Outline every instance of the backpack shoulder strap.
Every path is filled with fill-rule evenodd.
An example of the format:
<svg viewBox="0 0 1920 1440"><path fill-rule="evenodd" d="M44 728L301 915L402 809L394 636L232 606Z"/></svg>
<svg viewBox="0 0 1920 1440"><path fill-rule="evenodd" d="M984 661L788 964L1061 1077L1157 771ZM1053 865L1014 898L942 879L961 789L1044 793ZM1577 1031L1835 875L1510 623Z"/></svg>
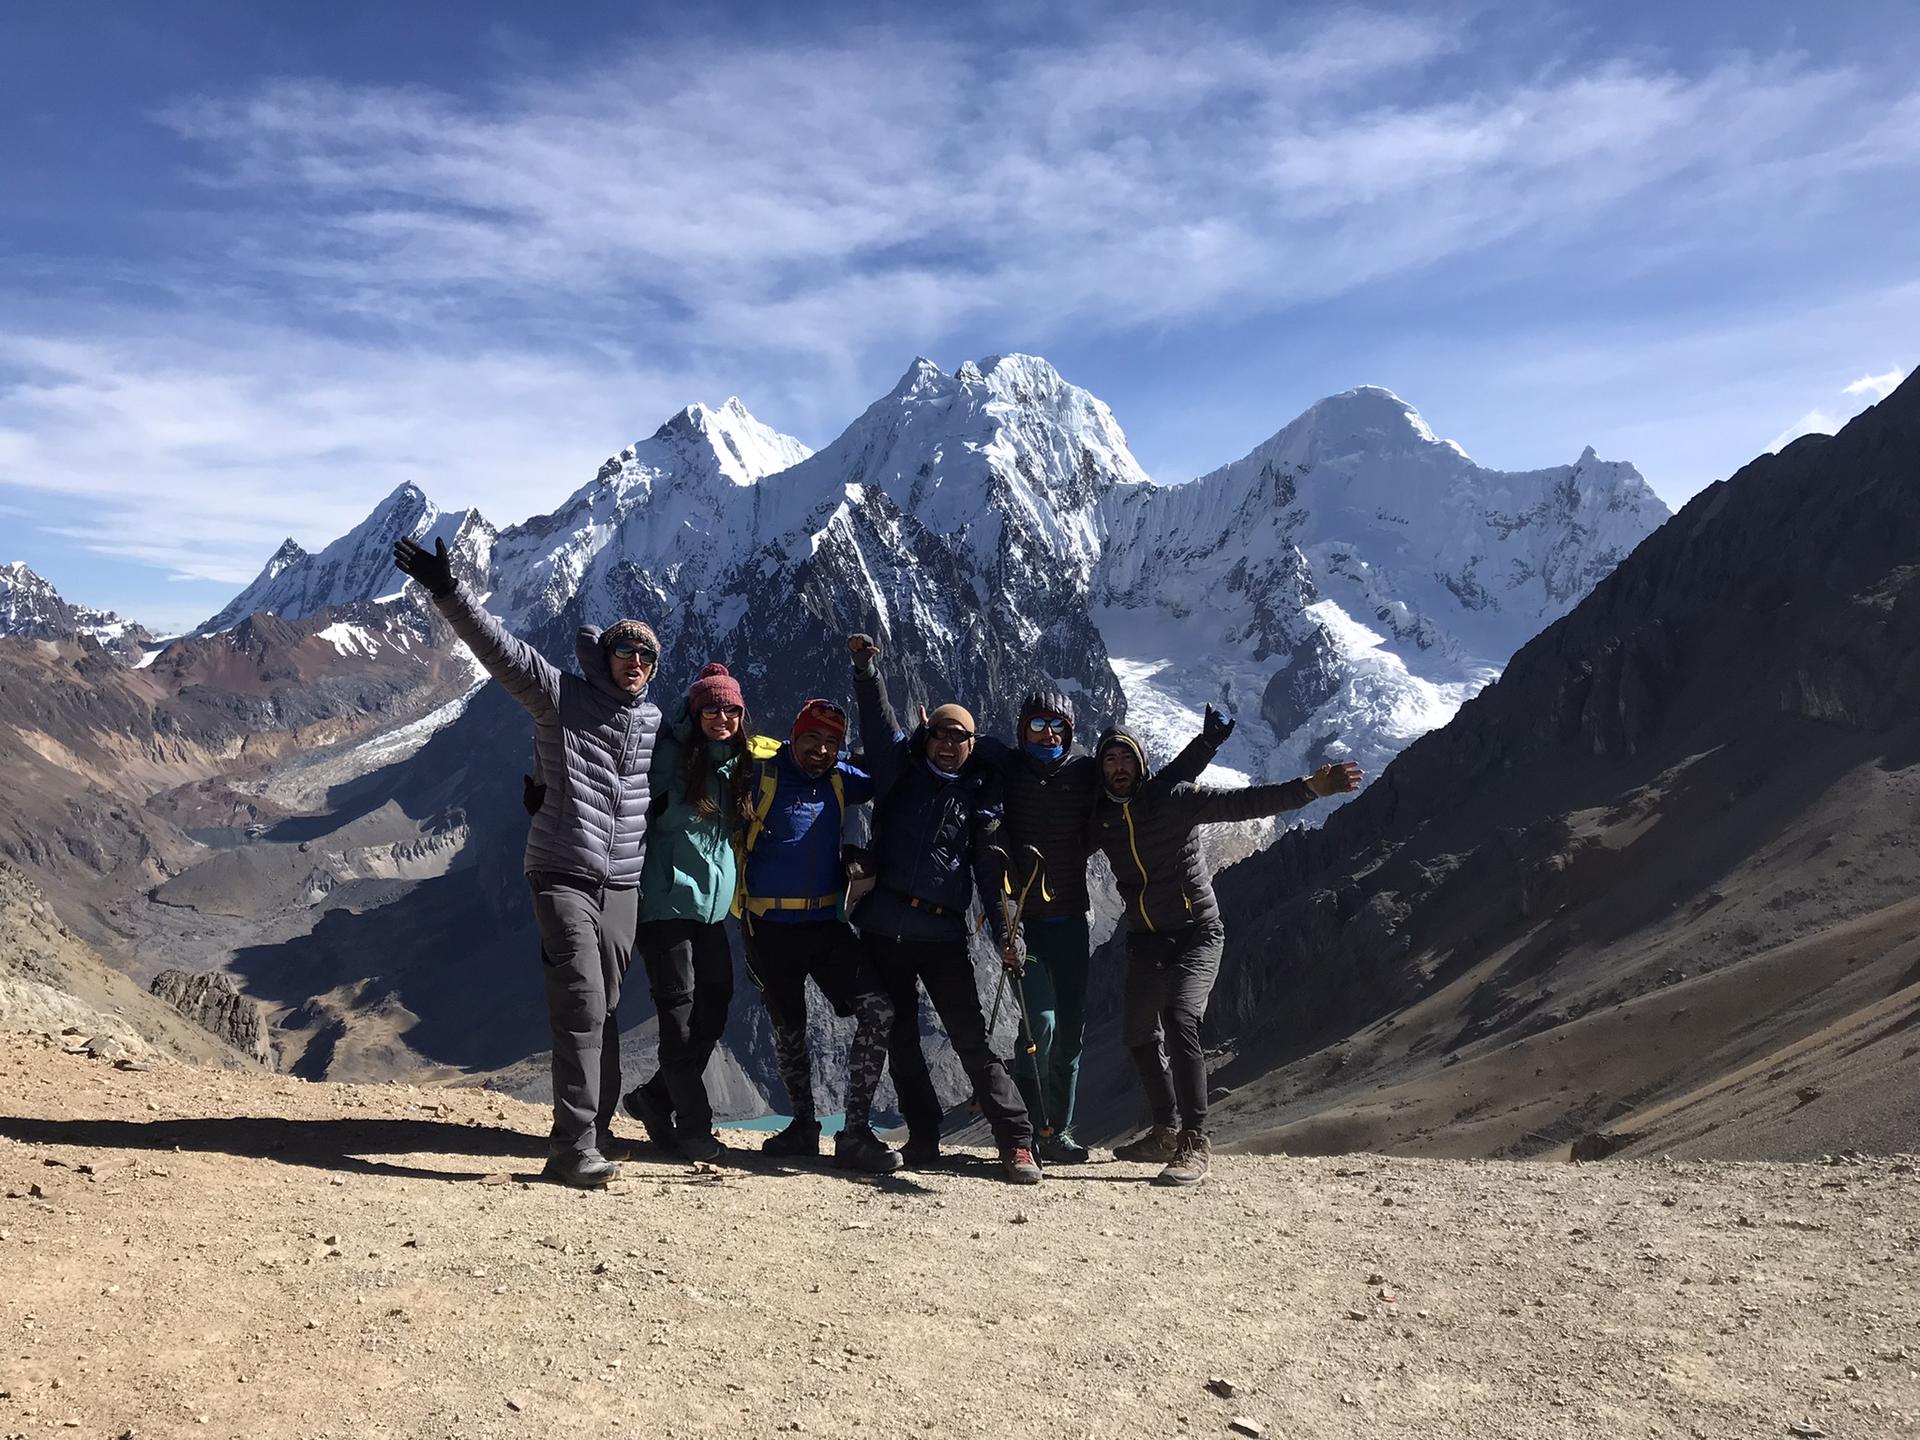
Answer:
<svg viewBox="0 0 1920 1440"><path fill-rule="evenodd" d="M772 809L777 788L777 767L763 761L756 766L757 797L743 847L745 852L750 853L764 829L766 820Z"/></svg>

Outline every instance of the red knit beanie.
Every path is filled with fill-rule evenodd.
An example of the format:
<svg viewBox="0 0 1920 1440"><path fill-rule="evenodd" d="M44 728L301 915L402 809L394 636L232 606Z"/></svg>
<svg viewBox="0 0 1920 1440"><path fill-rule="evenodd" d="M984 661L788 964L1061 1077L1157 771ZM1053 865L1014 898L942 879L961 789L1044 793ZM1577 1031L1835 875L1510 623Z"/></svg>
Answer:
<svg viewBox="0 0 1920 1440"><path fill-rule="evenodd" d="M724 665L718 662L709 662L687 691L687 700L690 712L697 714L708 706L735 706L745 708L741 688Z"/></svg>
<svg viewBox="0 0 1920 1440"><path fill-rule="evenodd" d="M848 726L847 715L841 707L823 698L813 698L805 702L794 721L790 735L795 740L803 733L816 730L832 735L837 743L844 743Z"/></svg>

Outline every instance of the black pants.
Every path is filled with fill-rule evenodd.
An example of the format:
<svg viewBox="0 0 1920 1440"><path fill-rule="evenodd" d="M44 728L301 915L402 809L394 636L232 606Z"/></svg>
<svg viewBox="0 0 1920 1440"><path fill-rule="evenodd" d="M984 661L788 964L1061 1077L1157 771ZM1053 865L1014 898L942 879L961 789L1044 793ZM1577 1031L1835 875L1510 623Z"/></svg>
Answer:
<svg viewBox="0 0 1920 1440"><path fill-rule="evenodd" d="M1208 1084L1200 1028L1221 961L1225 932L1216 925L1193 925L1173 932L1128 934L1123 1007L1123 1042L1131 1053L1145 1090L1153 1124L1200 1130L1206 1121Z"/></svg>
<svg viewBox="0 0 1920 1440"><path fill-rule="evenodd" d="M889 1047L895 1088L912 1140L924 1144L938 1143L942 1110L922 1051L919 1030L919 986L923 984L1000 1146L1032 1146L1033 1131L1025 1106L1004 1062L990 1049L979 992L965 941L904 940L868 934L868 953L894 1007Z"/></svg>
<svg viewBox="0 0 1920 1440"><path fill-rule="evenodd" d="M543 979L552 1039L552 1079L554 1118L549 1144L554 1155L599 1148L621 1094L617 1015L622 981L631 959L638 913L638 892L632 889L606 889L591 880L546 871L528 875L542 946Z"/></svg>
<svg viewBox="0 0 1920 1440"><path fill-rule="evenodd" d="M658 1069L644 1087L661 1105L675 1113L676 1133L683 1137L709 1134L714 1118L703 1074L723 1033L733 992L732 956L723 922L707 924L687 919L649 921L640 926L637 945L645 965L658 1018Z"/></svg>
<svg viewBox="0 0 1920 1440"><path fill-rule="evenodd" d="M807 1035L806 981L810 975L837 1015L857 1020L850 1051L844 1127L853 1131L869 1129L872 1100L884 1069L893 1008L867 960L864 944L848 925L829 914L826 918L787 922L761 918L745 927L748 976L759 987L772 1025L776 1058L795 1119L815 1120L816 1112Z"/></svg>

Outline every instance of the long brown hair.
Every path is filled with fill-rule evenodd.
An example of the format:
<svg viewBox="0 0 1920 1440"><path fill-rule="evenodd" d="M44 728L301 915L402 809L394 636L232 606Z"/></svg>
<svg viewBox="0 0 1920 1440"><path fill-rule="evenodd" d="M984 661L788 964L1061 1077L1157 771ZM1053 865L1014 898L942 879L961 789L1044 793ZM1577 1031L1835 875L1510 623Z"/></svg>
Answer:
<svg viewBox="0 0 1920 1440"><path fill-rule="evenodd" d="M735 764L729 779L725 816L711 792L709 781L712 764L708 750L714 742L707 737L697 714L693 715L694 741L686 747L683 763L683 780L688 801L698 815L708 819L744 824L751 820L753 807L751 792L752 772L749 756L750 717L743 707L739 727L727 745Z"/></svg>

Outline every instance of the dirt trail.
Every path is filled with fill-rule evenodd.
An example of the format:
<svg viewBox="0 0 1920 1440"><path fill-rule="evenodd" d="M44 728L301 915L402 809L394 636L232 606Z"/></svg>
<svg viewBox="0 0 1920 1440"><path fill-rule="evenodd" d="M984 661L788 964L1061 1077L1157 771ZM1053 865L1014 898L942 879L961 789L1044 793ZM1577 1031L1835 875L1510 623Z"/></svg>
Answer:
<svg viewBox="0 0 1920 1440"><path fill-rule="evenodd" d="M1271 1435L1786 1436L1797 1421L1833 1437L1911 1436L1920 1425L1920 1178L1906 1159L1823 1166L1613 1163L1598 1166L1222 1157L1213 1182L1190 1194L1148 1187L1145 1167L1096 1163L1023 1192L969 1169L864 1184L823 1169L690 1169L639 1161L614 1193L587 1197L535 1182L543 1113L484 1092L325 1085L169 1064L134 1073L5 1036L0 1061L0 1436L360 1437L606 1435L1224 1436L1242 1415ZM1231 1400L1208 1393L1213 1375L1239 1387Z"/></svg>

